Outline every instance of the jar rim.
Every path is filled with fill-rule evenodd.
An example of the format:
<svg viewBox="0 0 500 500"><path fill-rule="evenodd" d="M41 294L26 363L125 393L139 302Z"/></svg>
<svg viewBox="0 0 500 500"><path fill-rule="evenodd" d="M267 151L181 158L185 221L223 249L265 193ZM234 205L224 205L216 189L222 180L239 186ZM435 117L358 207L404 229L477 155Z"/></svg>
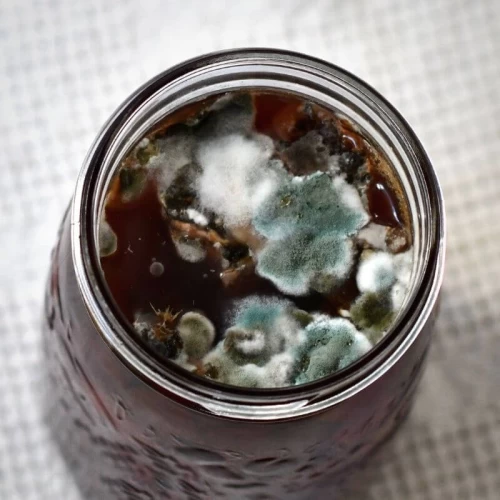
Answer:
<svg viewBox="0 0 500 500"><path fill-rule="evenodd" d="M322 410L352 396L372 384L400 359L413 343L427 322L436 302L443 277L445 245L445 224L444 203L438 180L426 152L408 124L389 102L361 80L335 65L303 54L280 50L250 48L210 53L187 61L164 71L134 92L113 114L101 130L88 153L78 178L72 206L71 223L71 239L74 264L79 288L89 313L97 330L106 343L122 362L155 389L201 411L238 419L277 420L305 415ZM117 142L117 138L133 120L138 110L173 83L187 82L194 73L207 76L215 68L236 72L245 64L260 72L265 65L273 66L275 71L294 71L290 78L304 78L312 83L322 78L353 92L376 112L382 122L391 129L399 144L393 144L407 151L414 163L413 168L420 169L429 203L428 258L421 272L422 280L400 319L383 340L373 347L369 353L345 369L307 384L274 389L251 389L229 386L193 375L179 367L160 363L133 342L127 330L131 328L113 305L105 291L95 244L95 210L98 187L104 184L104 166Z"/></svg>

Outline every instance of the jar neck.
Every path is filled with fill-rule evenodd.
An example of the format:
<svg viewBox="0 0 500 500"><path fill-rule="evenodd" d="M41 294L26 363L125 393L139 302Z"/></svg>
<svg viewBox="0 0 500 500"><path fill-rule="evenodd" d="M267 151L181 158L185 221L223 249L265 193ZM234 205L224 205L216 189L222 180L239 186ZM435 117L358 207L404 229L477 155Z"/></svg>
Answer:
<svg viewBox="0 0 500 500"><path fill-rule="evenodd" d="M444 217L442 195L433 169L421 145L406 122L379 94L358 79L338 68L321 61L295 53L261 49L250 49L217 53L194 59L168 70L141 87L117 110L103 128L88 154L78 180L72 210L72 244L74 261L80 288L90 314L100 334L118 357L144 380L158 389L211 413L243 419L274 420L307 414L337 403L374 382L397 361L412 344L426 322L436 300L442 278L444 253ZM101 271L97 251L97 231L99 219L111 177L130 150L153 126L178 109L204 98L224 92L252 89L290 93L315 102L342 115L355 124L377 145L393 166L407 195L413 229L415 260L413 284L404 307L392 330L365 356L349 367L328 377L306 385L276 389L246 389L225 386L195 376L172 364L162 364L147 353L134 341L130 326L112 300Z"/></svg>

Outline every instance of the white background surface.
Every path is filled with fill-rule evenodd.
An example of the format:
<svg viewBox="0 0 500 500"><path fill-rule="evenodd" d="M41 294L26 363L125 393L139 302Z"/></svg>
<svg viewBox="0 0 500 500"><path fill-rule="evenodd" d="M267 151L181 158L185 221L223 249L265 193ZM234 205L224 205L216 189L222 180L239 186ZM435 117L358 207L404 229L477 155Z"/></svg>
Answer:
<svg viewBox="0 0 500 500"><path fill-rule="evenodd" d="M416 407L410 419L380 461L367 500L436 499L500 499L500 104L500 1L416 0L198 1L0 0L0 499L78 500L74 486L42 423L38 396L42 368L39 322L43 285L57 226L74 187L76 176L86 151L102 123L128 94L150 77L174 63L211 50L241 46L270 46L302 51L333 62L357 74L385 95L406 117L429 152L443 184L449 221L448 259L441 313L427 370Z"/></svg>

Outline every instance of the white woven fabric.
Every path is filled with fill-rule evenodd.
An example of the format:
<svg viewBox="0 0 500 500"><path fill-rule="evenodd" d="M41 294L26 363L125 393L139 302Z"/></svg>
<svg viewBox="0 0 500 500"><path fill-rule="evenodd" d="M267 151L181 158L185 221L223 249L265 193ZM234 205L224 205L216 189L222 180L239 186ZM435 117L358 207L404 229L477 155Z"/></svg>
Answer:
<svg viewBox="0 0 500 500"><path fill-rule="evenodd" d="M240 46L272 46L302 51L331 61L357 74L383 93L408 119L429 152L443 184L449 221L448 259L441 313L427 371L414 413L379 462L366 500L498 499L500 495L500 405L497 394L500 381L500 261L496 263L500 233L500 3L492 0L359 1L325 0L179 1L0 0L0 423L0 499L78 500L78 493L42 422L38 395L42 366L39 323L43 286L48 267L48 256L62 212L69 200L83 156L102 123L129 93L151 76L180 60L216 49Z"/></svg>

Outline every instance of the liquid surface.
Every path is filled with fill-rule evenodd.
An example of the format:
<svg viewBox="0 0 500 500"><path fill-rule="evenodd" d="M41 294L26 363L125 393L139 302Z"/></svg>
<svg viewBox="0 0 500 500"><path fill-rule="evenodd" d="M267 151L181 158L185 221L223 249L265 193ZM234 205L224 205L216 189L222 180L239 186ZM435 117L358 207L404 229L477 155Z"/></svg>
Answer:
<svg viewBox="0 0 500 500"><path fill-rule="evenodd" d="M370 350L390 328L408 289L412 261L411 232L402 191L385 160L351 124L329 111L291 96L254 93L225 95L180 111L145 137L125 159L110 186L100 227L101 264L111 295L146 347L162 359L170 360L195 373L228 384L252 387L279 387L310 382L348 366Z"/></svg>

